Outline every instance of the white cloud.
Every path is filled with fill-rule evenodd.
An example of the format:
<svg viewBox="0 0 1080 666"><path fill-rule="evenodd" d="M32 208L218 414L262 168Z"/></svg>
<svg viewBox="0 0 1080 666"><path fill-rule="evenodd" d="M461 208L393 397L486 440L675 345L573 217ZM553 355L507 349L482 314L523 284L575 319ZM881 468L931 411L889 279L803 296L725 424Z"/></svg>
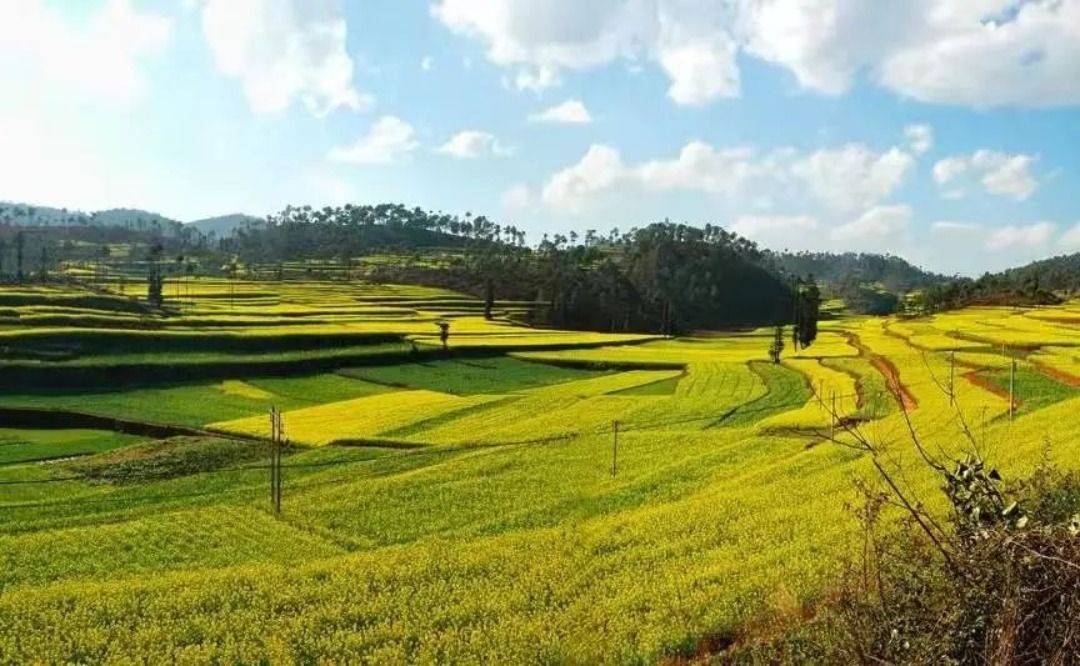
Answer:
<svg viewBox="0 0 1080 666"><path fill-rule="evenodd" d="M847 144L835 149L823 149L807 155L800 154L793 149L779 149L760 156L752 147L741 146L718 148L701 141L691 141L683 146L674 158L647 161L632 165L624 164L618 151L614 147L594 145L580 162L556 173L548 181L544 201L559 208L580 210L586 206L588 199L600 196L616 185L629 185L641 190L702 192L733 202L773 205L776 197L791 201L813 200L843 214L869 208L882 202L895 192L914 163L914 157L896 147L878 153L862 144Z"/></svg>
<svg viewBox="0 0 1080 666"><path fill-rule="evenodd" d="M982 183L988 192L1021 200L1026 199L1036 190L1038 184L1030 172L1030 168L1036 158L1026 155L1014 155L1008 156L980 151L974 155L973 166L984 171Z"/></svg>
<svg viewBox="0 0 1080 666"><path fill-rule="evenodd" d="M988 193L1020 200L1028 198L1038 188L1038 183L1030 171L1037 158L1027 154L1008 154L985 149L981 149L969 155L952 156L939 161L934 165L933 174L936 182L942 186L954 184L968 176L978 178L982 186ZM950 198L955 198L963 192L962 188L949 190Z"/></svg>
<svg viewBox="0 0 1080 666"><path fill-rule="evenodd" d="M916 161L911 155L895 147L883 153L878 153L861 144L848 144L838 149L822 149L796 162L792 168L794 175L804 180L814 195L828 206L840 211L850 211L867 208L885 199L898 188Z"/></svg>
<svg viewBox="0 0 1080 666"><path fill-rule="evenodd" d="M300 0L205 0L202 9L203 32L219 70L226 75L239 80L251 109L256 113L282 112L298 97L314 116L323 117L337 109L365 110L372 104L372 96L359 93L353 82L355 66L346 49L346 21L336 1L305 2Z"/></svg>
<svg viewBox="0 0 1080 666"><path fill-rule="evenodd" d="M842 243L848 248L863 248L888 251L893 241L907 231L912 217L912 209L906 205L894 205L890 206L877 206L868 210L856 219L833 229L830 235L833 240Z"/></svg>
<svg viewBox="0 0 1080 666"><path fill-rule="evenodd" d="M918 1L896 3L852 2L841 0L772 0L760 2L741 2L737 16L738 32L748 52L765 60L788 68L803 87L829 94L840 94L849 88L855 75L904 38L906 25L912 22L914 13L918 11Z"/></svg>
<svg viewBox="0 0 1080 666"><path fill-rule="evenodd" d="M142 62L148 57L160 54L171 39L172 20L164 16L136 11L127 0L110 0L82 21L69 20L40 0L0 3L0 81L9 92L6 105L34 90L50 93L58 89L89 95L94 101L113 106L127 106L138 100L145 92L147 84Z"/></svg>
<svg viewBox="0 0 1080 666"><path fill-rule="evenodd" d="M389 164L399 161L419 146L414 128L408 123L394 116L383 116L372 125L367 134L350 146L332 148L327 157L330 161L353 164Z"/></svg>
<svg viewBox="0 0 1080 666"><path fill-rule="evenodd" d="M1073 0L1037 0L1015 3L971 3L960 0L935 5L926 0L924 23L916 24L903 48L886 53L880 64L878 77L884 85L902 94L923 101L979 107L996 106L1044 107L1080 103L1080 4Z"/></svg>
<svg viewBox="0 0 1080 666"><path fill-rule="evenodd" d="M662 42L657 57L661 67L669 77L671 84L668 90L669 97L679 105L701 106L721 97L737 97L740 90L740 80L736 57L736 44L726 33L719 31L697 39L680 39L678 35L679 29L675 29L673 34Z"/></svg>
<svg viewBox="0 0 1080 666"><path fill-rule="evenodd" d="M578 163L558 172L551 177L543 188L541 196L543 201L554 208L570 212L582 212L595 196L608 190L628 175L617 150L605 145L593 144Z"/></svg>
<svg viewBox="0 0 1080 666"><path fill-rule="evenodd" d="M420 62L420 66L423 71L429 71L433 68L434 64L434 59L431 55L427 55L422 58Z"/></svg>
<svg viewBox="0 0 1080 666"><path fill-rule="evenodd" d="M1038 247L1046 244L1056 229L1056 225L1049 222L1039 222L1026 225L1011 225L995 229L987 239L985 245L988 250L995 251L1001 251L1015 248Z"/></svg>
<svg viewBox="0 0 1080 666"><path fill-rule="evenodd" d="M477 130L464 130L453 135L441 146L435 151L459 159L473 159L486 156L506 156L512 153L511 149L499 143L497 139L492 134Z"/></svg>
<svg viewBox="0 0 1080 666"><path fill-rule="evenodd" d="M742 52L788 69L802 87L828 94L844 93L860 75L904 96L929 102L975 106L1050 106L1080 104L1080 1L1048 0L971 2L967 0L916 0L885 2L842 0L733 0L729 3L676 0L550 0L542 3L531 0L439 0L432 8L433 15L451 30L485 42L489 61L518 72L517 86L536 90L558 84L560 71L599 67L620 59L653 61L670 78L669 96L678 104L700 104L739 93L738 56Z"/></svg>
<svg viewBox="0 0 1080 666"><path fill-rule="evenodd" d="M432 14L452 31L485 41L489 61L516 71L514 82L517 88L538 91L560 84L562 70L582 70L607 64L619 59L645 57L657 63L670 76L670 98L681 104L701 104L722 96L730 96L738 92L736 48L723 19L727 13L719 4L673 2L669 0L597 0L583 3L576 0L552 0L544 3L527 0L498 0L482 3L471 0L441 0L432 7Z"/></svg>
<svg viewBox="0 0 1080 666"><path fill-rule="evenodd" d="M746 147L719 149L700 141L692 141L684 146L675 159L650 161L642 164L634 171L634 175L647 187L660 190L672 190L676 189L697 190L717 194L732 196L739 192L751 178L765 173L766 169L761 165L752 161L755 151Z"/></svg>
<svg viewBox="0 0 1080 666"><path fill-rule="evenodd" d="M633 165L625 165L617 148L593 144L580 161L554 174L543 188L542 200L554 208L580 213L619 184L656 191L689 190L730 197L739 195L751 179L766 176L770 171L766 161L755 162L753 150L745 147L717 149L703 142L694 141L685 145L676 157L666 160L655 160Z"/></svg>
<svg viewBox="0 0 1080 666"><path fill-rule="evenodd" d="M924 124L913 124L904 127L904 133L909 143L909 147L914 154L921 155L930 150L934 144L934 132L931 126Z"/></svg>
<svg viewBox="0 0 1080 666"><path fill-rule="evenodd" d="M936 182L940 185L944 185L953 181L968 170L968 159L961 156L953 156L938 161L933 168L933 175Z"/></svg>
<svg viewBox="0 0 1080 666"><path fill-rule="evenodd" d="M1064 250L1071 252L1080 251L1080 222L1077 222L1074 226L1065 232L1062 236L1059 243Z"/></svg>
<svg viewBox="0 0 1080 666"><path fill-rule="evenodd" d="M532 122L566 124L588 124L592 122L592 118L588 110L580 100L572 99L529 116L528 120Z"/></svg>

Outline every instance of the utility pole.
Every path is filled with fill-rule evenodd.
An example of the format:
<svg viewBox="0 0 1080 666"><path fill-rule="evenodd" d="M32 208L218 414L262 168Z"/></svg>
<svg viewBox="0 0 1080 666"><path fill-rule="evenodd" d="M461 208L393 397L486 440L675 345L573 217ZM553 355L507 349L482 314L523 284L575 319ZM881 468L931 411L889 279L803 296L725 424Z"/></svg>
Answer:
<svg viewBox="0 0 1080 666"><path fill-rule="evenodd" d="M619 422L618 420L613 420L612 424L613 432L613 440L612 461L611 474L613 478L617 475L617 458L618 444Z"/></svg>
<svg viewBox="0 0 1080 666"><path fill-rule="evenodd" d="M1017 361L1012 359L1010 367L1009 390L1009 415L1010 421L1013 420L1015 411L1015 378L1017 366Z"/></svg>
<svg viewBox="0 0 1080 666"><path fill-rule="evenodd" d="M835 428L837 420L836 399L835 390L830 391L831 405L830 438L832 441L835 437Z"/></svg>

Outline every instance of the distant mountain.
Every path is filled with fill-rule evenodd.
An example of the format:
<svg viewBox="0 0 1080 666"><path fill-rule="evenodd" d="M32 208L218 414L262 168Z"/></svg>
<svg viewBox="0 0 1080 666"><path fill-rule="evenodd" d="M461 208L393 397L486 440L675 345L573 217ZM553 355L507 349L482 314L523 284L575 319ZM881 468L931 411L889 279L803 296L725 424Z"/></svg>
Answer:
<svg viewBox="0 0 1080 666"><path fill-rule="evenodd" d="M813 275L817 281L832 285L849 284L873 284L891 292L903 292L946 281L948 277L927 271L911 264L899 256L863 253L844 253L812 252L789 253L771 253L776 265L787 273L800 276Z"/></svg>
<svg viewBox="0 0 1080 666"><path fill-rule="evenodd" d="M204 235L214 233L219 239L230 236L239 228L250 226L260 226L266 223L264 219L244 214L238 213L234 214L206 218L188 222L186 226L195 228Z"/></svg>
<svg viewBox="0 0 1080 666"><path fill-rule="evenodd" d="M152 212L135 209L114 208L90 213L62 208L5 202L0 202L0 224L4 223L19 226L107 226L128 227L140 230L151 230L160 229L163 234L174 235L182 228L180 222Z"/></svg>
<svg viewBox="0 0 1080 666"><path fill-rule="evenodd" d="M185 223L148 211L136 209L118 208L92 212L8 202L0 202L0 224L10 224L18 226L110 226L152 231L160 229L161 233L172 236L186 227L194 229L205 235L212 232L219 238L231 236L236 229L251 225L260 225L264 223L264 219L240 213L206 218Z"/></svg>

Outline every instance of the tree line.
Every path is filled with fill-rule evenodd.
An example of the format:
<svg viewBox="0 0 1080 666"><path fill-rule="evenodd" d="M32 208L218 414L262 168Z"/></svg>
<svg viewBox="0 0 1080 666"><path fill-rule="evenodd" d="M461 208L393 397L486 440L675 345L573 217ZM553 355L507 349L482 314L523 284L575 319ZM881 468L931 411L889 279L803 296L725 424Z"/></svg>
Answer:
<svg viewBox="0 0 1080 666"><path fill-rule="evenodd" d="M851 310L884 315L900 309L927 312L977 303L1048 303L1080 285L1080 254L1052 259L975 280L945 277L924 271L898 257L866 254L773 253L712 223L699 227L663 221L626 231L549 234L530 247L521 229L467 213L461 216L396 204L348 205L333 207L290 206L262 221L245 223L222 239L186 226L182 229L124 218L123 225L95 224L20 226L0 218L0 279L32 277L64 261L108 263L93 244L131 246L128 261L142 266L165 265L165 276L179 271L236 275L244 267L260 266L260 275L282 275L285 262L319 261L342 266L347 280L356 258L377 253L417 259L390 262L368 272L379 280L443 285L484 298L490 313L496 298L538 302L534 323L593 330L677 332L706 328L792 324L800 290L795 278L822 280L821 294L843 299ZM21 233L23 248L20 262L14 244Z"/></svg>

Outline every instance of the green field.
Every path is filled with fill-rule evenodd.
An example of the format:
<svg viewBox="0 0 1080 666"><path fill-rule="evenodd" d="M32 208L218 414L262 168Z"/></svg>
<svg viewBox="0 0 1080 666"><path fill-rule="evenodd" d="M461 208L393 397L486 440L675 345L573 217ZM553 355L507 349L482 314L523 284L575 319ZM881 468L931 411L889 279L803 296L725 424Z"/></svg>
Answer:
<svg viewBox="0 0 1080 666"><path fill-rule="evenodd" d="M938 480L917 462L907 425L936 450L960 452L960 416L977 433L986 456L1010 479L1029 473L1045 455L1064 468L1080 468L1080 381L1076 361L1080 327L1062 323L1079 305L1031 309L981 308L916 319L847 317L823 322L817 342L775 366L768 361L769 330L680 338L532 329L509 321L510 302L487 322L480 302L446 290L334 281L252 282L200 278L187 285L183 310L150 322L128 298L57 287L0 289L0 307L9 311L0 329L0 373L36 381L0 380L0 418L52 418L49 430L21 424L0 431L0 663L144 661L207 662L639 663L688 656L772 614L798 614L829 597L841 560L859 546L860 530L850 509L857 480L874 478L866 455L824 440L836 412L884 447L910 487L934 510L942 509ZM268 501L269 407L282 409L286 435L282 513L275 516ZM187 429L159 439L113 431L109 420ZM1016 417L1009 419L1008 365L1018 363ZM435 321L450 320L449 352L441 351ZM78 415L96 418L94 429L74 426ZM906 399L898 403L889 388L898 382Z"/></svg>

